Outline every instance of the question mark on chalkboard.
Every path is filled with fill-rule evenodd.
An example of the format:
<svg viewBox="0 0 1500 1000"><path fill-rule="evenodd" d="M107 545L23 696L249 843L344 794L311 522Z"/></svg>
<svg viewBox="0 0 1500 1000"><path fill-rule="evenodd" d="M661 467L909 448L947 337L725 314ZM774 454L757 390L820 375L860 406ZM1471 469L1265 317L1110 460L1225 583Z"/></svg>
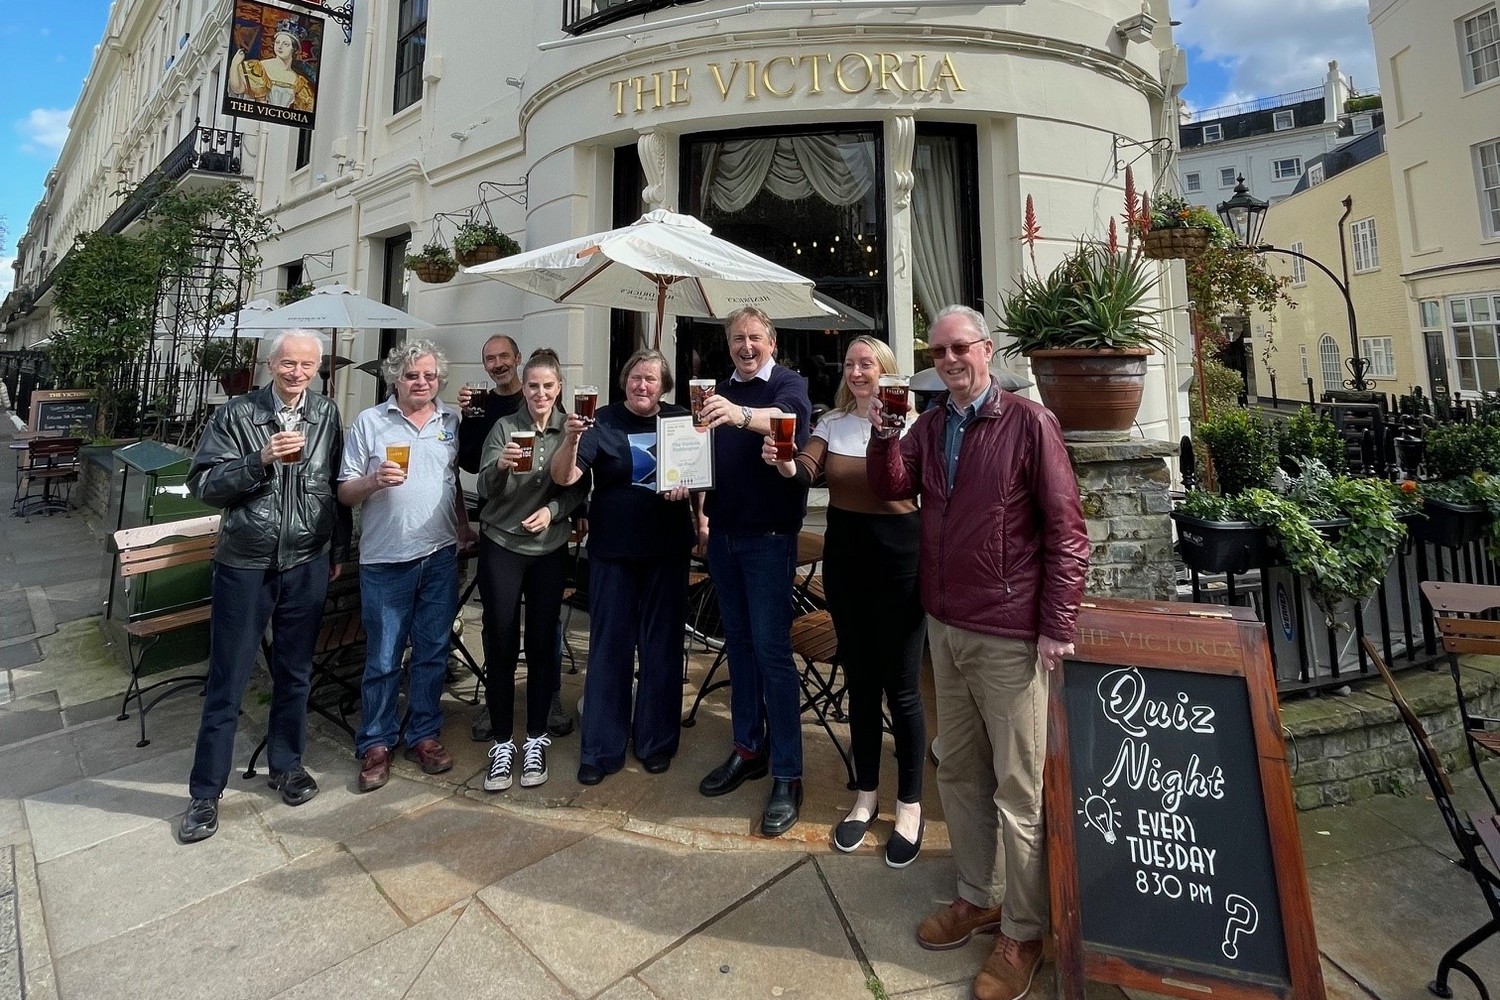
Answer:
<svg viewBox="0 0 1500 1000"><path fill-rule="evenodd" d="M1238 958L1238 938L1243 934L1247 935L1252 933L1258 928L1258 912L1254 904L1244 897L1236 894L1232 894L1226 897L1225 904L1230 917L1226 925L1222 951L1226 958L1233 960Z"/></svg>

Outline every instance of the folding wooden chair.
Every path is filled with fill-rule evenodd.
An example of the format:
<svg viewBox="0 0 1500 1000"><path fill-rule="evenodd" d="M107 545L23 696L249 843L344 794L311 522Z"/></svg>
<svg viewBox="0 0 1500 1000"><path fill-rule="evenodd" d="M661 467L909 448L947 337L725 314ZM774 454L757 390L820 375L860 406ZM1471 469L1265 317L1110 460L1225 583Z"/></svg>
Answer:
<svg viewBox="0 0 1500 1000"><path fill-rule="evenodd" d="M1500 587L1474 584L1424 581L1420 589L1433 610L1436 624L1449 659L1459 709L1471 762L1494 808L1500 812L1500 804L1480 768L1480 749L1491 755L1500 755L1500 727L1500 719L1474 715L1470 711L1462 688L1459 655L1465 653L1500 655L1500 621L1493 617L1480 617L1500 609Z"/></svg>
<svg viewBox="0 0 1500 1000"><path fill-rule="evenodd" d="M1386 683L1394 703L1416 747L1418 761L1446 825L1460 853L1461 865L1475 880L1491 916L1490 920L1452 946L1440 959L1436 977L1427 987L1432 994L1445 999L1454 996L1448 981L1450 971L1457 971L1474 983L1482 1000L1490 1000L1484 980L1459 958L1500 931L1500 835L1500 815L1478 810L1461 816L1454 803L1451 781L1423 725L1406 701L1374 643L1367 637L1361 637L1364 649Z"/></svg>

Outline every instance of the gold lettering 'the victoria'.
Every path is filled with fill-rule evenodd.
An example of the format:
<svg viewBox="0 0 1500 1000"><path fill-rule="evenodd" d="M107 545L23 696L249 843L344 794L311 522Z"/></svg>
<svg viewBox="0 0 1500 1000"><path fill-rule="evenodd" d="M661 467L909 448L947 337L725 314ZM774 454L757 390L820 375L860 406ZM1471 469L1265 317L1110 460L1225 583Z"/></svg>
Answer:
<svg viewBox="0 0 1500 1000"><path fill-rule="evenodd" d="M727 82L723 77L718 63L711 63L710 68L722 99L727 100L730 88L733 84L739 69L739 61L734 59L731 63L730 75Z"/></svg>
<svg viewBox="0 0 1500 1000"><path fill-rule="evenodd" d="M674 67L669 70L668 105L690 104L691 100L689 89L690 67Z"/></svg>
<svg viewBox="0 0 1500 1000"><path fill-rule="evenodd" d="M804 57L811 65L809 94L822 94L823 92L820 74L819 60L826 60L832 65L832 56L828 54L815 54Z"/></svg>
<svg viewBox="0 0 1500 1000"><path fill-rule="evenodd" d="M854 52L843 55L835 65L835 82L838 89L847 94L853 94L858 93L868 88L874 76L874 68L870 59L862 53ZM858 86L850 86L846 80L844 66L851 60L857 60L857 66L862 66L864 71L864 82Z"/></svg>
<svg viewBox="0 0 1500 1000"><path fill-rule="evenodd" d="M795 90L795 83L790 83L783 89L779 89L773 84L771 74L772 70L777 64L784 63L790 68L794 68L797 61L796 57L781 55L766 61L761 70L761 85L767 94L774 97L783 98L791 96Z"/></svg>
<svg viewBox="0 0 1500 1000"><path fill-rule="evenodd" d="M941 80L952 80L952 90L958 92L964 92L965 88L960 81L952 61L951 55L945 54L936 70L927 88L930 92L941 89Z"/></svg>
<svg viewBox="0 0 1500 1000"><path fill-rule="evenodd" d="M881 51L878 55L879 65L879 81L877 91L888 91L893 88L889 85L894 83L894 89L907 93L908 88L898 75L902 65L902 58L898 54ZM918 77L916 86L920 89L922 80Z"/></svg>

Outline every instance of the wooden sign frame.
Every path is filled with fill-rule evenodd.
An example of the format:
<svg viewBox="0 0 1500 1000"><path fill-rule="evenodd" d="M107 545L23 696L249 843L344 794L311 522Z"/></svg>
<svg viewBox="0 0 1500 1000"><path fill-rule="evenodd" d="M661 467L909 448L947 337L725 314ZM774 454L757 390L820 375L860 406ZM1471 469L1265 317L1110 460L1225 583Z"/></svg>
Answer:
<svg viewBox="0 0 1500 1000"><path fill-rule="evenodd" d="M1069 661L1239 677L1245 681L1281 916L1289 982L1280 987L1153 962L1142 962L1088 947L1082 936L1081 893L1078 880L1068 719L1061 676L1053 678L1049 700L1048 750L1044 786L1047 838L1059 998L1081 1000L1087 980L1194 1000L1225 997L1234 1000L1324 1000L1325 995L1267 637L1264 628L1249 609L1090 598L1079 609L1076 652Z"/></svg>
<svg viewBox="0 0 1500 1000"><path fill-rule="evenodd" d="M43 409L47 404L61 402L94 402L96 393L92 389L66 389L64 390L37 390L32 393L27 430L38 433ZM84 438L94 434L96 428L92 425L84 428ZM95 412L95 421L97 421L97 406ZM66 430L60 432L66 435Z"/></svg>

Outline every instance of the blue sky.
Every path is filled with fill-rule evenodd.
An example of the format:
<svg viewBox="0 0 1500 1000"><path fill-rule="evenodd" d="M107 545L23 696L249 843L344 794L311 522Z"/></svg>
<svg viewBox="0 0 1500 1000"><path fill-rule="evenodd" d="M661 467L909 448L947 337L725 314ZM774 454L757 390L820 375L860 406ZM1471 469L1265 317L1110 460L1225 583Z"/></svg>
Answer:
<svg viewBox="0 0 1500 1000"><path fill-rule="evenodd" d="M1182 22L1175 37L1190 53L1189 83L1183 96L1196 110L1320 85L1330 59L1337 59L1360 90L1378 90L1368 27L1368 0L1300 0L1273 6L1262 0L1173 0L1173 18ZM93 48L103 34L110 0L0 0L0 43L8 54L0 63L0 218L8 229L0 253L0 296L9 291L12 278L9 261L66 135L67 119L91 64Z"/></svg>

